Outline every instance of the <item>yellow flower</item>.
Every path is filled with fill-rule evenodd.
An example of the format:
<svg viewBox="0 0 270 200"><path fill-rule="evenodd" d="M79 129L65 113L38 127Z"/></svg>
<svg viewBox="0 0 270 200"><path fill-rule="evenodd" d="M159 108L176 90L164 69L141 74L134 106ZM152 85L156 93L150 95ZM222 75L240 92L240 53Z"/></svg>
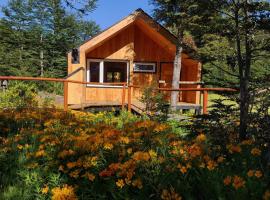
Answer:
<svg viewBox="0 0 270 200"><path fill-rule="evenodd" d="M17 148L20 150L24 149L23 148L23 146L19 144L18 143Z"/></svg>
<svg viewBox="0 0 270 200"><path fill-rule="evenodd" d="M217 165L216 162L212 161L214 160L210 160L207 162L207 166L208 170L214 170L215 169Z"/></svg>
<svg viewBox="0 0 270 200"><path fill-rule="evenodd" d="M207 139L205 134L200 134L196 137L196 141L199 142L205 142L206 140Z"/></svg>
<svg viewBox="0 0 270 200"><path fill-rule="evenodd" d="M251 154L255 156L260 156L261 154L261 150L257 148L253 148L251 151Z"/></svg>
<svg viewBox="0 0 270 200"><path fill-rule="evenodd" d="M249 170L247 174L249 176L247 177L252 177L254 174L254 170Z"/></svg>
<svg viewBox="0 0 270 200"><path fill-rule="evenodd" d="M128 154L131 154L132 152L132 148L128 148L127 151Z"/></svg>
<svg viewBox="0 0 270 200"><path fill-rule="evenodd" d="M122 137L121 136L120 141L125 144L129 144L130 141L128 137Z"/></svg>
<svg viewBox="0 0 270 200"><path fill-rule="evenodd" d="M260 170L256 170L254 175L258 178L262 177L263 174L262 173Z"/></svg>
<svg viewBox="0 0 270 200"><path fill-rule="evenodd" d="M104 145L104 149L107 150L111 150L113 147L113 145L109 143L105 143Z"/></svg>
<svg viewBox="0 0 270 200"><path fill-rule="evenodd" d="M233 181L233 187L236 189L240 189L238 188L244 187L245 183L245 182L242 178L238 176L234 176Z"/></svg>
<svg viewBox="0 0 270 200"><path fill-rule="evenodd" d="M35 153L35 157L38 157L36 158L41 157L46 155L46 152L44 150L40 150Z"/></svg>
<svg viewBox="0 0 270 200"><path fill-rule="evenodd" d="M226 185L226 186L230 184L232 179L231 176L227 176L224 180L223 179L224 185Z"/></svg>
<svg viewBox="0 0 270 200"><path fill-rule="evenodd" d="M52 200L77 200L78 198L77 199L76 195L74 191L74 188L71 186L65 185L61 188L62 187L57 187L52 189Z"/></svg>
<svg viewBox="0 0 270 200"><path fill-rule="evenodd" d="M116 183L116 184L119 188L123 188L125 184L123 179L119 179Z"/></svg>
<svg viewBox="0 0 270 200"><path fill-rule="evenodd" d="M250 145L254 142L251 140L244 140L244 142L243 140L241 144L244 145Z"/></svg>
<svg viewBox="0 0 270 200"><path fill-rule="evenodd" d="M157 157L157 153L153 150L149 150L148 152L151 158L152 159L156 159Z"/></svg>
<svg viewBox="0 0 270 200"><path fill-rule="evenodd" d="M49 190L49 187L46 185L43 189L42 187L41 193L43 194L47 194Z"/></svg>

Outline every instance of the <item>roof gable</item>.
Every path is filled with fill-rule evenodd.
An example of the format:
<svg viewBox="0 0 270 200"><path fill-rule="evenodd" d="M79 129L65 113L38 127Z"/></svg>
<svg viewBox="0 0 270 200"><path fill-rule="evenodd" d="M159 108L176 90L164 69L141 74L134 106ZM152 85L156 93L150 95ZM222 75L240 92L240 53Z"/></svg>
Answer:
<svg viewBox="0 0 270 200"><path fill-rule="evenodd" d="M136 23L143 27L147 31L145 32L151 33L155 35L155 39L162 43L167 49L171 51L175 51L175 45L177 40L175 36L172 34L165 28L157 22L151 17L147 14L141 9L139 9L134 12L120 21L115 24L97 35L95 37L91 38L83 43L80 47L80 51L88 52L101 45L108 40L116 35L116 34L130 26L132 24Z"/></svg>

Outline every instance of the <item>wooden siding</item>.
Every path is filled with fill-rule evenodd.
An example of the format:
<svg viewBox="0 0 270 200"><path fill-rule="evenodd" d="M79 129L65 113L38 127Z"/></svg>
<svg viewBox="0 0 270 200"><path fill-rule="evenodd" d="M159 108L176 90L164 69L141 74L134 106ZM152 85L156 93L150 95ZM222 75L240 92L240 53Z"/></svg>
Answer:
<svg viewBox="0 0 270 200"><path fill-rule="evenodd" d="M159 80L167 79L168 87L171 86L173 59L174 61L175 47L171 41L167 40L164 35L159 33L157 28L149 25L141 18L131 23L134 18L127 18L126 23L119 23L123 25L120 31L120 27L107 29L112 33L105 32L92 40L94 41L83 44L80 48L80 64L71 64L71 54L68 55L68 70L69 74L81 67L85 69L81 71L68 79L73 80L81 80L85 81L86 75L86 67L87 59L123 60L128 61L129 63L129 78L131 85L148 86L152 84L158 85ZM77 104L91 102L121 102L122 90L121 88L94 88L88 87L77 84L69 84L68 100L69 104ZM198 66L198 62L193 60L189 60L187 55L183 54L183 68L181 77L181 81L200 81L200 70ZM151 62L156 63L156 73L145 73L133 72L133 66L134 62ZM199 95L195 92L183 92L180 100L192 103L199 103ZM133 98L140 98L142 93L141 90L135 88L132 90ZM198 87L193 85L185 85L182 87ZM162 64L162 73L160 70Z"/></svg>

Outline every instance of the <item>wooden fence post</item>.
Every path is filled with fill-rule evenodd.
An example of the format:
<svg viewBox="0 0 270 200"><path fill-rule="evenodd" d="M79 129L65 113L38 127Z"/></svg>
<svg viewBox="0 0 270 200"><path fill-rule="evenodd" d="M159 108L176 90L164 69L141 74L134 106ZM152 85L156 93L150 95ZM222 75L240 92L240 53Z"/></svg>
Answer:
<svg viewBox="0 0 270 200"><path fill-rule="evenodd" d="M209 91L205 90L203 92L203 114L208 114L208 109L207 111L208 103L208 92Z"/></svg>
<svg viewBox="0 0 270 200"><path fill-rule="evenodd" d="M122 110L126 109L125 108L125 100L126 88L126 84L123 84L122 97Z"/></svg>
<svg viewBox="0 0 270 200"><path fill-rule="evenodd" d="M128 111L131 112L131 86L128 86Z"/></svg>
<svg viewBox="0 0 270 200"><path fill-rule="evenodd" d="M64 111L68 111L68 82L66 81L64 81Z"/></svg>

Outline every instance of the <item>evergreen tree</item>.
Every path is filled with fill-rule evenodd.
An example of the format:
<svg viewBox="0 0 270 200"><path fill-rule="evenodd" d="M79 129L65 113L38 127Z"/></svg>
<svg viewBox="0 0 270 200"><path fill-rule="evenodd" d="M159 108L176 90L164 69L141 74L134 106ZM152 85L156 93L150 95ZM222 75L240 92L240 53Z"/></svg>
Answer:
<svg viewBox="0 0 270 200"><path fill-rule="evenodd" d="M0 21L0 57L1 75L18 75L43 76L64 77L66 74L66 65L67 67L66 55L69 50L76 47L80 43L88 36L92 36L99 31L99 27L92 21L84 21L82 16L87 14L94 9L96 0L85 0L80 4L74 4L74 1L68 0L46 0L42 1L36 0L10 0L7 7L3 9L4 16Z"/></svg>
<svg viewBox="0 0 270 200"><path fill-rule="evenodd" d="M237 0L223 0L221 1L201 0L201 6L213 13L212 17L208 23L210 28L207 35L203 35L206 39L202 48L206 48L204 54L208 59L208 60L222 68L225 73L233 75L239 83L240 94L239 98L240 104L240 128L239 132L242 139L246 138L250 104L250 95L251 89L250 85L253 79L253 75L258 74L258 69L262 72L263 64L262 66L260 61L267 59L269 63L270 40L270 5L269 1ZM216 51L214 50L220 47L220 51ZM209 40L209 36L212 36L212 40ZM208 47L212 50L207 52ZM222 66L226 66L228 70Z"/></svg>
<svg viewBox="0 0 270 200"><path fill-rule="evenodd" d="M196 27L196 21L200 19L199 15L197 15L199 7L196 0L150 0L150 1L154 6L154 17L161 22L167 27L172 30L173 30L177 38L176 51L174 63L173 75L172 88L175 89L179 89L179 85L181 68L182 56L183 50L185 46L184 39L184 34L192 29ZM171 92L171 108L174 110L178 101L178 96L179 92Z"/></svg>

